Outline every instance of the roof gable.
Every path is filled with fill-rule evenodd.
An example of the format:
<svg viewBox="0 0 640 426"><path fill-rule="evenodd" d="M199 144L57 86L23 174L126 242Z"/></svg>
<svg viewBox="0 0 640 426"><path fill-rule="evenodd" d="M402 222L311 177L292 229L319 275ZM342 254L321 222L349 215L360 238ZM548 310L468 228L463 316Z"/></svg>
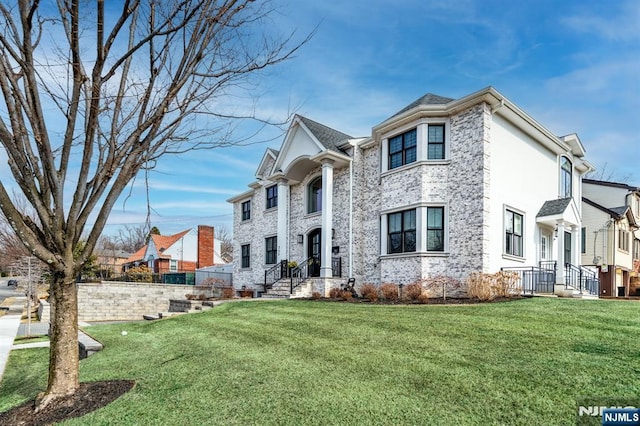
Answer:
<svg viewBox="0 0 640 426"><path fill-rule="evenodd" d="M267 148L257 169L255 176L258 178L263 178L272 174L273 172L273 166L279 154L279 151L271 148Z"/></svg>
<svg viewBox="0 0 640 426"><path fill-rule="evenodd" d="M344 142L353 138L351 136L312 120L298 115L299 119L306 127L326 149L334 150L339 152L343 152L339 148Z"/></svg>
<svg viewBox="0 0 640 426"><path fill-rule="evenodd" d="M156 252L158 257L163 257L163 253L190 231L190 229L181 232L170 236L165 236L152 234L148 245L147 256L152 250Z"/></svg>
<svg viewBox="0 0 640 426"><path fill-rule="evenodd" d="M563 214L569 205L572 199L570 198L561 198L563 199L550 200L545 202L535 217L543 217L561 215Z"/></svg>
<svg viewBox="0 0 640 426"><path fill-rule="evenodd" d="M300 115L296 115L286 135L271 174L285 173L294 165L303 162L309 163L302 168L306 171L310 168L316 167L315 163L310 163L307 160L322 153L331 152L335 152L344 155L344 152L338 147L347 141L352 137L346 134L314 121Z"/></svg>

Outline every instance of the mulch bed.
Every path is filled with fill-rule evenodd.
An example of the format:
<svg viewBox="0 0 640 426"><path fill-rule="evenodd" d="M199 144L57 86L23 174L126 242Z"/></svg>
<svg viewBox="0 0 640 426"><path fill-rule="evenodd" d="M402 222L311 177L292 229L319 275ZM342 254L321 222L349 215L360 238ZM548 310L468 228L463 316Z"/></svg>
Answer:
<svg viewBox="0 0 640 426"><path fill-rule="evenodd" d="M352 298L348 299L344 298L316 298L294 299L292 300L309 300L323 302L361 303L381 305L457 305L510 302L530 298L527 296L516 296L512 297L500 297L489 300L484 300L469 298L453 298L453 297L444 299L440 297L428 298L421 301L407 300L389 300L379 299L374 302L366 298Z"/></svg>
<svg viewBox="0 0 640 426"><path fill-rule="evenodd" d="M69 419L82 416L105 406L133 388L136 383L131 380L119 380L115 381L106 381L81 383L78 391L71 396L51 403L39 412L35 413L35 400L31 401L0 414L0 425L33 426L51 425Z"/></svg>

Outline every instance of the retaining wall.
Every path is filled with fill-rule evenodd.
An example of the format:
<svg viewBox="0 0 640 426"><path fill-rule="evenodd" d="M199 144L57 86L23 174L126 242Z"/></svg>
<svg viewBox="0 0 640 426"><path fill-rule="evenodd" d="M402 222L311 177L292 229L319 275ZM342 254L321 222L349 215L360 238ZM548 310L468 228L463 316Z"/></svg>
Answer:
<svg viewBox="0 0 640 426"><path fill-rule="evenodd" d="M186 294L191 294L195 292L194 286L163 284L114 282L104 282L100 283L78 283L78 321L141 320L143 315L154 315L160 312L169 312L169 304L171 299L184 299Z"/></svg>

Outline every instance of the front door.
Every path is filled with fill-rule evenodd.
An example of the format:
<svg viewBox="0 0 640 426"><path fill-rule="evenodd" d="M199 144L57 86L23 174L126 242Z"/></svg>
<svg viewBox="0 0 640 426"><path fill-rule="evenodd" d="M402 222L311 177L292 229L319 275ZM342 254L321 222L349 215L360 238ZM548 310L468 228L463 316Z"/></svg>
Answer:
<svg viewBox="0 0 640 426"><path fill-rule="evenodd" d="M308 234L308 240L307 255L308 259L314 259L309 261L308 268L308 275L312 277L320 277L320 265L321 243L321 229L317 228Z"/></svg>

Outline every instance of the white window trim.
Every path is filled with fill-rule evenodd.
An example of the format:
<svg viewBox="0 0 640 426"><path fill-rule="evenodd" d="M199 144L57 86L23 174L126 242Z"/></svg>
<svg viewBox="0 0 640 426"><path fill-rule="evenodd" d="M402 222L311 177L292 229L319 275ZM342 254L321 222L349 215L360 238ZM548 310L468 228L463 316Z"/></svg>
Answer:
<svg viewBox="0 0 640 426"><path fill-rule="evenodd" d="M239 263L241 272L242 271L246 271L251 270L253 262L252 256L254 255L253 251L251 247L253 245L249 242L245 242L247 243L242 243L240 244L239 257L240 262ZM242 256L243 258L242 247L244 246L249 246L249 266L247 267L242 267Z"/></svg>
<svg viewBox="0 0 640 426"><path fill-rule="evenodd" d="M252 199L253 198L248 198L239 202L240 220L241 223L248 223L252 221L254 216L254 204L255 204ZM244 218L243 220L243 204L247 202L251 203L250 204L250 218L245 220Z"/></svg>
<svg viewBox="0 0 640 426"><path fill-rule="evenodd" d="M323 209L320 209L314 212L309 212L309 187L312 182L317 178L322 178L322 173L316 173L309 176L306 180L304 184L304 194L303 192L304 200L304 212L305 216L309 217L310 216L321 215ZM324 190L324 182L322 182L323 188Z"/></svg>
<svg viewBox="0 0 640 426"><path fill-rule="evenodd" d="M380 170L382 175L402 170L419 165L445 165L450 164L451 152L451 129L450 118L446 117L437 117L433 118L425 118L407 125L398 128L393 131L386 134L381 138L381 145ZM404 133L413 129L416 129L417 146L416 161L393 169L388 168L389 139ZM437 125L438 124L444 124L445 128L444 132L445 158L441 159L431 160L427 159L428 129L429 124Z"/></svg>
<svg viewBox="0 0 640 426"><path fill-rule="evenodd" d="M526 243L526 213L522 210L506 204L503 204L502 215L502 228L501 232L502 258L504 259L517 261L522 262L526 261L527 256ZM505 215L507 210L522 215L522 256L518 256L506 253L506 245L505 241L506 229Z"/></svg>
<svg viewBox="0 0 640 426"><path fill-rule="evenodd" d="M449 208L448 203L440 202L424 202L383 210L380 214L380 258L405 257L421 256L438 257L444 257L449 256ZM388 215L394 213L410 210L416 209L416 251L403 253L388 253ZM427 245L427 207L444 207L444 247L443 251L429 251L426 249Z"/></svg>

